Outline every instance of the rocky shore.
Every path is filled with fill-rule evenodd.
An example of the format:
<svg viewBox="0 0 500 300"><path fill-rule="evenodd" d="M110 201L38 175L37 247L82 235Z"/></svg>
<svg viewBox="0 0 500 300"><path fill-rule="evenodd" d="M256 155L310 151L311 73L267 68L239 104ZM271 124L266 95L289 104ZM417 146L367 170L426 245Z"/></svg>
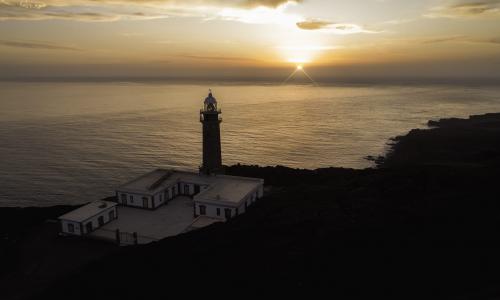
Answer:
<svg viewBox="0 0 500 300"><path fill-rule="evenodd" d="M72 207L0 209L1 259L0 287L2 299L35 299L43 297L51 299L168 298L174 295L236 297L258 293L262 295L299 295L303 292L312 297L320 292L328 292L328 298L438 298L442 299L493 298L500 296L500 207L498 188L500 173L500 114L488 114L467 119L447 119L429 122L430 129L416 130L395 139L391 150L386 156L377 159L377 168L360 170L337 168L302 170L283 167L231 166L225 170L229 174L264 178L271 193L246 213L224 224L215 224L206 228L143 246L119 248L113 245L89 240L60 238L55 235L57 224L45 221L63 213Z"/></svg>

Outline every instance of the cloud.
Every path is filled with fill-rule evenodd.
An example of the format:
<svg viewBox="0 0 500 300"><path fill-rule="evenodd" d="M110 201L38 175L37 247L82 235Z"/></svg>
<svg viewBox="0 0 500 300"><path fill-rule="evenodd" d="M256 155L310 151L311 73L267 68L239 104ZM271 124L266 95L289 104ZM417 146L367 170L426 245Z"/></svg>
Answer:
<svg viewBox="0 0 500 300"><path fill-rule="evenodd" d="M274 8L292 2L299 3L303 0L193 0L189 1L169 0L37 0L0 0L0 4L11 6L16 6L25 8L38 9L50 6L85 6L108 5L128 5L151 6L161 7L162 6L216 6L249 7L257 7L261 6Z"/></svg>
<svg viewBox="0 0 500 300"><path fill-rule="evenodd" d="M461 0L455 0L447 3L446 5L435 7L428 13L424 16L431 18L467 18L490 17L500 17L500 0L477 0L473 1Z"/></svg>
<svg viewBox="0 0 500 300"><path fill-rule="evenodd" d="M500 37L498 38L493 38L488 41L491 43L496 44L500 44Z"/></svg>
<svg viewBox="0 0 500 300"><path fill-rule="evenodd" d="M191 1L169 0L104 0L100 1L94 0L25 0L0 0L0 20L35 20L58 19L82 21L113 21L123 19L142 19L165 18L172 16L197 16L206 17L207 15L218 16L217 12L227 8L232 8L246 11L264 8L274 10L292 3L299 3L303 0L195 0Z"/></svg>
<svg viewBox="0 0 500 300"><path fill-rule="evenodd" d="M422 40L422 44L432 44L448 42L453 41L469 41L469 38L465 36L459 35L455 36L448 36L442 37L430 38Z"/></svg>
<svg viewBox="0 0 500 300"><path fill-rule="evenodd" d="M382 22L379 24L388 25L397 25L409 23L413 22L417 20L417 18L411 18L407 19L395 19Z"/></svg>
<svg viewBox="0 0 500 300"><path fill-rule="evenodd" d="M317 30L325 28L330 26L334 23L331 22L314 20L310 20L308 21L296 22L297 27L304 30Z"/></svg>
<svg viewBox="0 0 500 300"><path fill-rule="evenodd" d="M304 1L300 0L290 1L288 0L244 0L242 4L247 7L260 7L258 6L275 8L292 2L295 3L300 3Z"/></svg>
<svg viewBox="0 0 500 300"><path fill-rule="evenodd" d="M467 40L468 42L477 43L483 43L499 45L500 43L500 37L497 37L493 38L485 38L481 39L475 38L470 38Z"/></svg>
<svg viewBox="0 0 500 300"><path fill-rule="evenodd" d="M205 56L193 55L186 54L182 55L177 55L178 57L185 58L201 60L207 60L226 61L234 61L253 62L257 61L256 59L244 57L240 57L220 56Z"/></svg>
<svg viewBox="0 0 500 300"><path fill-rule="evenodd" d="M17 48L32 49L55 50L81 51L82 49L76 47L45 42L23 41L18 41L0 40L0 46L14 47Z"/></svg>
<svg viewBox="0 0 500 300"><path fill-rule="evenodd" d="M413 44L426 44L430 45L432 44L451 43L449 42L456 43L474 43L489 44L493 44L497 45L500 44L500 37L487 38L483 38L473 37L465 35L453 35L451 36L447 36L427 37L419 38L401 39L400 41Z"/></svg>
<svg viewBox="0 0 500 300"><path fill-rule="evenodd" d="M320 20L316 20L312 19L312 20L301 21L296 23L297 27L303 30L320 30L336 34L344 34L367 33L378 33L375 31L368 30L357 24L341 23L336 23L328 21Z"/></svg>
<svg viewBox="0 0 500 300"><path fill-rule="evenodd" d="M20 1L0 0L0 21L13 20L43 20L54 19L84 21L115 21L121 19L147 19L163 17L167 17L163 12L159 12L151 7L121 6L106 6L101 2L91 1L95 6L81 6L86 3L80 1L76 1L66 4L61 1L48 1L40 2Z"/></svg>
<svg viewBox="0 0 500 300"><path fill-rule="evenodd" d="M275 8L261 6L250 9L230 7L226 7L216 12L212 18L206 18L209 19L221 19L230 21L234 21L251 24L277 24L285 26L292 26L302 18L298 15L292 14L286 11L287 8L290 4L297 3L297 1L288 1L283 4Z"/></svg>

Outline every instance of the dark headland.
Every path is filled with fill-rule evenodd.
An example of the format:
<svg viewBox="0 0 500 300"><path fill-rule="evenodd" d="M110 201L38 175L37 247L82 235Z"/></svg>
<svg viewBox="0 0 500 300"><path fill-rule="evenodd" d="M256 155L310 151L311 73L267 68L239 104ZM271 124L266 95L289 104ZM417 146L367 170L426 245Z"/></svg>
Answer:
<svg viewBox="0 0 500 300"><path fill-rule="evenodd" d="M56 237L57 224L45 221L54 218L74 207L62 206L43 208L0 208L0 299L138 299L204 296L213 296L238 298L258 293L264 296L272 294L284 295L306 293L311 297L324 291L328 299L339 298L440 298L471 299L500 297L500 114L487 114L466 119L447 119L429 122L431 129L413 130L406 135L394 138L389 153L384 157L375 158L378 168L359 170L336 168L302 170L283 167L233 166L225 168L228 174L265 178L269 194L243 215L229 221L143 246L118 247L104 242Z"/></svg>

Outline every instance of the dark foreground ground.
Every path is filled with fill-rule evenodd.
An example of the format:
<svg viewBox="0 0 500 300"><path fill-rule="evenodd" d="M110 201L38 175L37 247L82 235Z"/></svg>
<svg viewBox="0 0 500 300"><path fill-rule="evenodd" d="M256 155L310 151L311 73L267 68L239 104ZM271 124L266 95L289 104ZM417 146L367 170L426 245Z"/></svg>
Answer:
<svg viewBox="0 0 500 300"><path fill-rule="evenodd" d="M119 248L112 245L93 241L60 238L54 235L57 224L44 223L44 219L56 217L71 207L0 209L1 258L0 285L2 299L29 298L61 299L152 298L168 299L174 297L190 298L194 296L247 297L253 294L288 296L307 295L309 299L323 291L326 298L433 298L477 299L500 298L500 114L489 114L464 120L450 119L430 123L432 130L412 130L408 135L394 139L393 151L384 158L378 158L378 169L357 170L336 168L312 170L298 170L280 167L234 166L226 168L229 174L262 177L274 191L250 209L247 213L227 222L144 246Z"/></svg>

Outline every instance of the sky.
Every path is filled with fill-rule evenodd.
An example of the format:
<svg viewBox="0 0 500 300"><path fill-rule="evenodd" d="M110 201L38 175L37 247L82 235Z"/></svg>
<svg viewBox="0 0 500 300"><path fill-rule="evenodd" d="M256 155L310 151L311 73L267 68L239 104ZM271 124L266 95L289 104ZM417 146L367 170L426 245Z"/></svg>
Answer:
<svg viewBox="0 0 500 300"><path fill-rule="evenodd" d="M313 77L320 79L337 78L500 78L500 0L299 0L295 1L279 0L62 0L0 0L0 78L55 77L149 77L194 78L281 78L301 64Z"/></svg>

